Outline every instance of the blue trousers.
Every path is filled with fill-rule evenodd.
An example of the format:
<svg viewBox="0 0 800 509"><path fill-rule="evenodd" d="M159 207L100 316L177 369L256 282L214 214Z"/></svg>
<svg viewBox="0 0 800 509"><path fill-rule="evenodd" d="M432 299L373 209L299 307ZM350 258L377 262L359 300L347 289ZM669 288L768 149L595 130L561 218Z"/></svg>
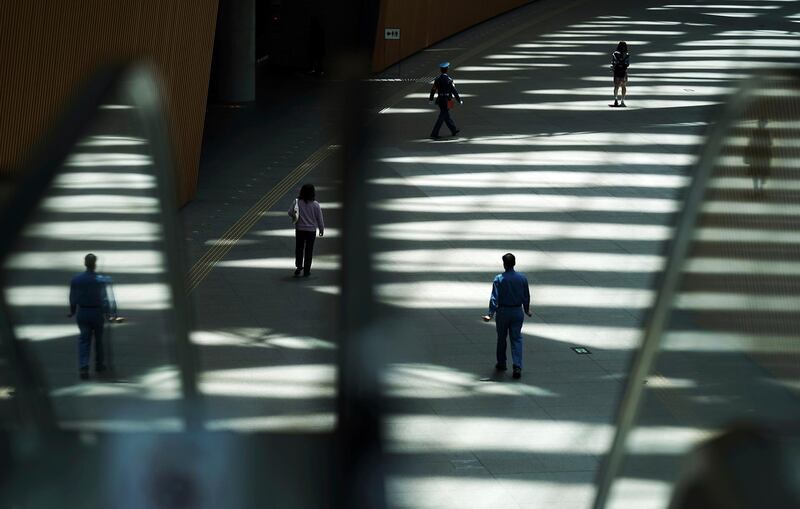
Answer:
<svg viewBox="0 0 800 509"><path fill-rule="evenodd" d="M104 328L104 315L101 309L95 309L91 308L87 309L79 307L77 314L77 323L80 330L79 343L79 366L81 370L89 368L93 335L95 342L95 366L100 367L104 366L103 357L103 345L102 341Z"/></svg>
<svg viewBox="0 0 800 509"><path fill-rule="evenodd" d="M497 351L496 349L497 363L502 366L505 366L507 362L506 349L507 351L507 337L510 336L511 350L513 365L522 368L522 336L521 331L524 316L521 307L515 308L498 308L495 316L497 336Z"/></svg>
<svg viewBox="0 0 800 509"><path fill-rule="evenodd" d="M455 134L457 128L454 122L450 116L448 107L446 102L442 102L438 104L440 109L440 113L434 126L431 135L433 137L438 137L439 133L442 123L446 123L452 134Z"/></svg>

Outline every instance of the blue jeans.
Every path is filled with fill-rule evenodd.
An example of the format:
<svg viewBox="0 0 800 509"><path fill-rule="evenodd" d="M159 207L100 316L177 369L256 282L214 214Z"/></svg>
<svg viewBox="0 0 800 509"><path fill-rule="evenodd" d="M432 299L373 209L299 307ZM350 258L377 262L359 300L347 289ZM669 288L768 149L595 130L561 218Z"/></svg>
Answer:
<svg viewBox="0 0 800 509"><path fill-rule="evenodd" d="M104 315L101 309L87 308L79 308L77 314L77 323L80 330L79 345L79 366L81 370L88 369L90 362L92 339L94 335L95 345L95 363L96 367L100 367L104 366L103 357L103 346L102 341L104 326Z"/></svg>
<svg viewBox="0 0 800 509"><path fill-rule="evenodd" d="M506 337L510 336L511 350L513 365L522 368L522 337L521 330L523 323L523 311L521 307L511 308L501 308L497 309L495 318L497 335L497 348L496 352L498 365L505 366L507 361L506 353L507 345Z"/></svg>

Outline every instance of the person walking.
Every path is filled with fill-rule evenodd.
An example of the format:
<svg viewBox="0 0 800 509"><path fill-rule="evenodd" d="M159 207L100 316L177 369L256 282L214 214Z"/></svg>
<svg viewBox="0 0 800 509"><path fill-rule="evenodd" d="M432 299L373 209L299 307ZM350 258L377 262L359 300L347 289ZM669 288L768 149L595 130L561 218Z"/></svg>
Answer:
<svg viewBox="0 0 800 509"><path fill-rule="evenodd" d="M494 278L491 295L489 301L489 313L481 318L488 323L496 315L496 324L497 340L495 369L499 371L507 371L507 337L510 337L513 368L513 378L517 379L521 377L522 365L522 339L523 311L529 317L533 316L530 312L530 293L528 281L525 275L515 271L515 256L509 252L502 256L504 272Z"/></svg>
<svg viewBox="0 0 800 509"><path fill-rule="evenodd" d="M616 49L612 54L611 67L613 73L614 93L614 102L612 107L626 107L625 100L628 77L627 72L629 65L629 57L627 45L626 41L620 41ZM617 95L620 87L622 92L621 97Z"/></svg>
<svg viewBox="0 0 800 509"><path fill-rule="evenodd" d="M76 316L76 321L80 331L79 342L79 377L84 380L89 379L89 368L93 337L95 348L95 373L101 373L106 370L103 347L104 319L116 314L116 304L109 296L107 288L110 283L110 278L96 273L97 256L89 252L84 259L85 271L74 276L71 281L69 298L70 310L68 317Z"/></svg>
<svg viewBox="0 0 800 509"><path fill-rule="evenodd" d="M450 66L449 62L444 62L440 64L440 76L433 82L429 97L429 104L433 103L435 94L437 95L436 102L440 110L439 115L434 125L430 138L436 140L440 139L439 133L442 123L446 123L454 137L459 131L459 130L450 116L449 110L452 106L454 97L461 105L463 103L451 77L447 74Z"/></svg>
<svg viewBox="0 0 800 509"><path fill-rule="evenodd" d="M313 251L317 229L320 237L324 237L324 226L322 210L315 197L315 187L311 184L304 184L289 210L289 214L295 223L296 244L295 255L295 263L296 269L294 274L297 278L302 272L304 277L309 277L312 263Z"/></svg>
<svg viewBox="0 0 800 509"><path fill-rule="evenodd" d="M765 184L771 173L772 145L772 140L767 125L767 121L764 117L757 120L757 128L753 131L749 142L745 150L744 160L748 167L747 171L748 175L752 178L754 195L757 197L763 195Z"/></svg>

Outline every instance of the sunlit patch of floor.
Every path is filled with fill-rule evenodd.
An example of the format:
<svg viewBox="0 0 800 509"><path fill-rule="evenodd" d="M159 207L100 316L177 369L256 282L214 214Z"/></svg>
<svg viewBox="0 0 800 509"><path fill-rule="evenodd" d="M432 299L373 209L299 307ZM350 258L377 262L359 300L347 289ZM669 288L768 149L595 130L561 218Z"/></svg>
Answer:
<svg viewBox="0 0 800 509"><path fill-rule="evenodd" d="M205 427L212 430L228 430L248 432L332 432L335 426L334 400L336 393L336 382L335 367L331 364L299 364L262 367L209 370L200 373L199 390L207 398L212 398ZM298 337L297 342L292 340L279 341L271 346L278 348L329 347L302 341ZM321 409L319 401L323 401L327 411ZM255 413L249 416L242 414Z"/></svg>
<svg viewBox="0 0 800 509"><path fill-rule="evenodd" d="M451 475L417 477L400 475L389 478L387 486L387 492L391 500L391 506L399 508L470 507L509 507L513 509L519 507L589 507L595 491L589 475L571 476L577 479L573 482L564 482L565 475L557 476L542 474L517 475L496 479L478 470L477 477L475 471L467 471L454 461Z"/></svg>
<svg viewBox="0 0 800 509"><path fill-rule="evenodd" d="M496 221L490 220L432 221L383 224L375 228L374 235L378 239L446 242L456 240L504 240L509 241L524 237L530 240L548 240L581 239L611 240L618 239L646 241L664 241L671 238L672 228L667 226L618 223L567 223L556 221L528 221L511 219L503 221L504 227L502 231L498 231ZM699 233L710 239L727 235L727 232L716 229L704 229ZM792 242L800 242L800 233L782 232L776 239L785 239ZM752 241L759 241L766 238L769 234L752 230ZM745 236L743 241L748 241L751 237Z"/></svg>
<svg viewBox="0 0 800 509"><path fill-rule="evenodd" d="M332 342L309 336L290 336L282 333L278 333L266 328L242 327L222 330L196 330L191 333L191 341L197 345L210 346L231 346L261 348L283 348L301 350L323 349L328 350L337 348Z"/></svg>
<svg viewBox="0 0 800 509"><path fill-rule="evenodd" d="M557 171L536 170L528 171L505 171L414 175L403 177L374 179L371 183L378 185L393 186L405 186L422 188L475 189L515 189L556 188L619 188L622 181L627 188L681 189L688 185L690 178L680 175L665 175L609 172ZM465 141L466 143L512 145L517 144L526 145L528 140L518 139L478 139ZM731 184L741 186L741 179L737 179ZM671 140L667 135L664 145L669 145ZM648 141L639 138L639 142Z"/></svg>
<svg viewBox="0 0 800 509"><path fill-rule="evenodd" d="M443 248L394 251L375 253L374 258L378 269L388 272L431 273L472 273L485 274L497 270L497 250L491 249L463 248ZM524 262L534 273L550 270L628 272L649 272L655 274L663 268L665 260L664 256L650 255L639 255L624 253L604 253L526 250L514 250L517 257ZM445 261L432 266L431 260Z"/></svg>
<svg viewBox="0 0 800 509"><path fill-rule="evenodd" d="M229 369L206 371L201 374L199 385L202 393L209 395L226 396L243 396L261 398L281 398L294 399L317 398L332 398L335 393L335 369L333 365L305 365L298 365Z"/></svg>
<svg viewBox="0 0 800 509"><path fill-rule="evenodd" d="M477 303L482 303L488 299L486 283L420 281L411 283L391 283L378 286L377 293L382 302L396 307L412 309L465 309L476 308ZM629 288L606 288L591 286L547 285L540 284L535 287L536 301L538 306L551 306L589 308L647 309L652 304L653 296L652 290ZM699 303L710 305L712 301L698 296ZM451 296L447 302L441 302L441 295ZM687 305L693 304L697 300L691 300Z"/></svg>
<svg viewBox="0 0 800 509"><path fill-rule="evenodd" d="M336 417L334 412L328 413L319 413L288 415L280 415L218 419L209 419L206 424L206 429L214 431L259 432L328 433L336 427Z"/></svg>
<svg viewBox="0 0 800 509"><path fill-rule="evenodd" d="M115 284L114 290L118 300L125 302L126 310L163 310L170 309L172 305L171 296L168 285L164 283L152 283L148 284ZM5 292L7 301L11 306L28 307L65 305L69 303L69 287L52 285L37 285L35 286L12 286L7 288Z"/></svg>
<svg viewBox="0 0 800 509"><path fill-rule="evenodd" d="M426 212L438 214L459 213L514 213L553 212L604 211L624 212L637 209L640 213L665 214L677 212L681 207L677 199L652 198L636 198L605 196L598 197L568 196L553 194L524 194L504 193L502 194L486 194L478 196L446 196L438 197L436 207L432 209L429 198L400 198L385 200L374 207L379 210L410 212Z"/></svg>
<svg viewBox="0 0 800 509"><path fill-rule="evenodd" d="M573 101L505 104L484 106L489 109L512 110L546 110L569 111L608 111L608 105L601 100L592 100L590 101ZM706 101L675 99L651 99L639 98L638 93L635 88L631 88L631 93L626 99L628 109L648 109L687 108L709 106L721 104L721 101ZM618 111L625 111L621 107Z"/></svg>
<svg viewBox="0 0 800 509"><path fill-rule="evenodd" d="M613 486L608 509L661 509L670 498L672 493L672 484L667 482L661 481L622 477Z"/></svg>
<svg viewBox="0 0 800 509"><path fill-rule="evenodd" d="M227 260L218 262L216 267L225 268L289 270L293 268L292 262L285 257L277 257L275 258L265 258L249 259ZM340 266L339 255L318 255L314 257L313 264L314 270L337 270Z"/></svg>
<svg viewBox="0 0 800 509"><path fill-rule="evenodd" d="M531 167L548 166L582 166L584 170L588 166L614 165L681 166L687 166L697 161L697 156L689 153L632 151L617 152L595 149L597 150L543 150L519 152L483 152L440 155L425 155L386 157L379 159L383 162L414 164L414 163L450 165L523 166ZM586 102L592 107L596 107L596 103Z"/></svg>
<svg viewBox="0 0 800 509"><path fill-rule="evenodd" d="M475 375L443 366L428 364L411 363L407 364L394 364L390 366L383 378L386 394L391 397L398 398L444 399L463 398L469 398L475 396L523 396L554 397L559 396L549 390L529 383L512 385L504 384L476 384Z"/></svg>

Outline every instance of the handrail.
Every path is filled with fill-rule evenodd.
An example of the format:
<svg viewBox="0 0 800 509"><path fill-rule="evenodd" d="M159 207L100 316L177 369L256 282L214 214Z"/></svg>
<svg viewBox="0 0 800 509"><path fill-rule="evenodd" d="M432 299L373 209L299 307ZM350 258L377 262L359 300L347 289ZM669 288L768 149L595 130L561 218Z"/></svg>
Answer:
<svg viewBox="0 0 800 509"><path fill-rule="evenodd" d="M714 123L702 152L685 199L683 210L677 221L673 240L666 248L666 266L655 286L658 290L655 302L646 319L641 345L633 357L626 386L620 401L615 419L616 429L611 448L601 465L596 478L597 491L593 505L593 509L602 509L606 506L612 486L622 467L627 441L638 416L644 390L644 382L656 362L664 331L668 324L674 300L707 191L709 181L731 125L741 116L750 102L753 90L757 90L768 78L747 80L737 93L730 98L718 121Z"/></svg>

